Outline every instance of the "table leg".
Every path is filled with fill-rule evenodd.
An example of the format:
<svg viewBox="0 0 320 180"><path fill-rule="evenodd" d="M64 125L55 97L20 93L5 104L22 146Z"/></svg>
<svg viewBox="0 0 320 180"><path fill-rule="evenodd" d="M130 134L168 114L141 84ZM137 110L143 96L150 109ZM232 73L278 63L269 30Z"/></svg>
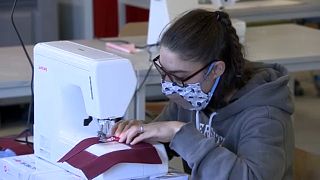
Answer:
<svg viewBox="0 0 320 180"><path fill-rule="evenodd" d="M145 84L144 86L140 88L140 90L136 92L135 96L133 97L131 101L124 117L124 119L129 120L135 119L138 120L145 120L145 96L146 98L145 91L146 91Z"/></svg>
<svg viewBox="0 0 320 180"><path fill-rule="evenodd" d="M144 84L136 94L136 119L141 120L145 120L145 106L146 94L145 90L146 92L146 87Z"/></svg>

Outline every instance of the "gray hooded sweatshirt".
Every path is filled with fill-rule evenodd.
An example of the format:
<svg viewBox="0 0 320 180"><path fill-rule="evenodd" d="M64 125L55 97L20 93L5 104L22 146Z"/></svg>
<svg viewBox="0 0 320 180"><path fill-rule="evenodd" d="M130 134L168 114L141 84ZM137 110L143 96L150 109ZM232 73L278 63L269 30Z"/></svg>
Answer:
<svg viewBox="0 0 320 180"><path fill-rule="evenodd" d="M191 177L194 180L223 180L227 179L236 180L252 179L259 180L287 180L292 179L293 171L292 172L294 144L294 138L291 117L293 110L293 104L290 91L288 87L289 77L285 68L278 64L270 64L254 63L248 62L254 73L252 77L244 87L239 90L232 98L231 103L224 107L208 113L198 112L198 122L196 122L196 116L197 112L184 109L173 102L169 103L154 121L165 121L169 120L186 122L187 124L180 129L173 138L169 146L184 159L192 170Z"/></svg>

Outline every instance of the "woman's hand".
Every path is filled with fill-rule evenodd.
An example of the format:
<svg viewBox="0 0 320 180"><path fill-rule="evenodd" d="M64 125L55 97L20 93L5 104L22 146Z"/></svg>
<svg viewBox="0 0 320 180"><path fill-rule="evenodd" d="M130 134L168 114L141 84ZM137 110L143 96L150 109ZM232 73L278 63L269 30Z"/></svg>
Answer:
<svg viewBox="0 0 320 180"><path fill-rule="evenodd" d="M116 124L113 128L113 134L118 137L120 137L119 143L120 142L126 142L124 143L133 145L139 142L144 141L153 141L166 142L170 142L174 136L181 128L185 123L177 121L173 121L155 122L147 124L143 124L143 122L138 120L129 120L125 121L121 121Z"/></svg>

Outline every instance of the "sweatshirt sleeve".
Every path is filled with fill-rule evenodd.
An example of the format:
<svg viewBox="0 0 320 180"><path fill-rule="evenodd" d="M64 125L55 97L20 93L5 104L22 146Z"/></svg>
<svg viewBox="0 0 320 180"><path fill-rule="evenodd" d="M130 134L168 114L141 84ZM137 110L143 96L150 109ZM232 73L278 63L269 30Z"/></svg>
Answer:
<svg viewBox="0 0 320 180"><path fill-rule="evenodd" d="M232 152L225 147L216 144L214 138L206 138L196 129L192 123L189 123L182 127L175 135L169 147L174 150L185 160L192 169L192 179L199 179L203 180L208 179L217 179L222 180L226 179L237 180L243 179L274 180L282 179L285 169L285 159L286 154L284 148L284 126L280 121L267 118L257 118L247 121L240 129L240 135L238 143L238 148L236 153Z"/></svg>

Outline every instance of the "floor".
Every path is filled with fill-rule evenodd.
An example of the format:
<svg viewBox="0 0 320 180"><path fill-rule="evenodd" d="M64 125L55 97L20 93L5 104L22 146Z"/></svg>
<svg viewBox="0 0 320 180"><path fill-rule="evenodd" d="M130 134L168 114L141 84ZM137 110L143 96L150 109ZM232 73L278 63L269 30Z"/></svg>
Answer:
<svg viewBox="0 0 320 180"><path fill-rule="evenodd" d="M24 122L22 121L18 121L16 122L15 122L8 124L3 127L0 128L0 137L14 135L18 134L24 130L25 130L26 127Z"/></svg>
<svg viewBox="0 0 320 180"><path fill-rule="evenodd" d="M315 88L313 81L313 74L310 72L305 72L301 73L296 73L295 76L299 81L304 90L304 96L295 96L295 107L294 122L295 138L296 146L303 149L308 152L311 152L315 154L320 155L320 138L319 140L320 134L320 98L317 94L318 91Z"/></svg>

